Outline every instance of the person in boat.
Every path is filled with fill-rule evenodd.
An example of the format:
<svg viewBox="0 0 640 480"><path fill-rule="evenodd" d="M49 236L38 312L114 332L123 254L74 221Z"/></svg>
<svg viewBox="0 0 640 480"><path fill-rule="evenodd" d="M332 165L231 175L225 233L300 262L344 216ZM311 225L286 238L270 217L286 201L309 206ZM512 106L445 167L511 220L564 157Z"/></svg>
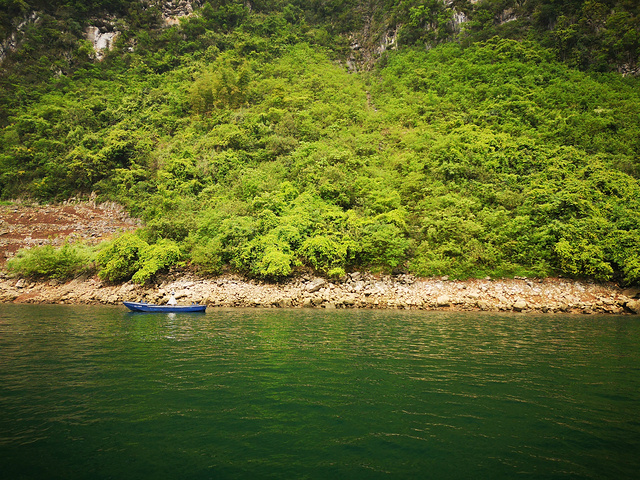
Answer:
<svg viewBox="0 0 640 480"><path fill-rule="evenodd" d="M174 306L172 305L177 305L177 302L175 296L175 292L172 292L171 295L170 299L168 300L167 305L169 305Z"/></svg>

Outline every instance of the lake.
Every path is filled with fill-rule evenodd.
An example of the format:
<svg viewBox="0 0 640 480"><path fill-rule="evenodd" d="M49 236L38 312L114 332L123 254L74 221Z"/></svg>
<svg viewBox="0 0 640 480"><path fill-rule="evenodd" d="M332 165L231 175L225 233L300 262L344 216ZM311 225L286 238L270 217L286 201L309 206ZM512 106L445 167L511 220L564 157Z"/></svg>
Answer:
<svg viewBox="0 0 640 480"><path fill-rule="evenodd" d="M271 478L276 479L553 478L635 479L640 466L640 321L633 316L578 316L399 311L311 310L211 310L205 314L132 314L119 307L0 305L0 477L8 479L169 479Z"/></svg>

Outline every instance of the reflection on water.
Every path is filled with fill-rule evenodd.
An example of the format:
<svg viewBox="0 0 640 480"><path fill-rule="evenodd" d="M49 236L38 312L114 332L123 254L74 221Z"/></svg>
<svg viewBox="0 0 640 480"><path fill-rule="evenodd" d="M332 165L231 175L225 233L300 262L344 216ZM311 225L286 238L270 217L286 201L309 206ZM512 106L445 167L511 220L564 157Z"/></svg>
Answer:
<svg viewBox="0 0 640 480"><path fill-rule="evenodd" d="M640 465L639 378L640 365L640 327L633 317L542 316L408 312L265 310L214 310L206 314L131 314L119 308L20 306L6 305L0 311L0 469L6 478L261 478L417 478L519 477L550 478L632 478Z"/></svg>

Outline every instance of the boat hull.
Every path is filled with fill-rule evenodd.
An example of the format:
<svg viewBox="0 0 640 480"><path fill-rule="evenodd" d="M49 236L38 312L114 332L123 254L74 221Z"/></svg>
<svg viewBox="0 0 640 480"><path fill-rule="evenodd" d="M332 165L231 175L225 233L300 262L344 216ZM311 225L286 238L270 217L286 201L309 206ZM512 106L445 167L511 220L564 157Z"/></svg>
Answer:
<svg viewBox="0 0 640 480"><path fill-rule="evenodd" d="M191 305L187 306L177 305L160 305L141 302L123 302L123 304L133 312L162 313L186 313L205 312L206 308L206 305Z"/></svg>

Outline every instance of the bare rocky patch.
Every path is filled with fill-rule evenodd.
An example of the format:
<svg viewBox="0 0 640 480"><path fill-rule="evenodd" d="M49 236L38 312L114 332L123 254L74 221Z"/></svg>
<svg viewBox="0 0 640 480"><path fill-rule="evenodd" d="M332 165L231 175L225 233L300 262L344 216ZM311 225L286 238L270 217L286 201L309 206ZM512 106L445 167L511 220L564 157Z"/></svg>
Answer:
<svg viewBox="0 0 640 480"><path fill-rule="evenodd" d="M88 244L96 244L121 232L133 230L141 225L139 220L131 218L120 205L113 203L97 204L88 200L88 202L70 202L54 205L30 205L17 202L9 205L0 205L0 268L20 249L46 245L60 246L66 241L82 241Z"/></svg>

